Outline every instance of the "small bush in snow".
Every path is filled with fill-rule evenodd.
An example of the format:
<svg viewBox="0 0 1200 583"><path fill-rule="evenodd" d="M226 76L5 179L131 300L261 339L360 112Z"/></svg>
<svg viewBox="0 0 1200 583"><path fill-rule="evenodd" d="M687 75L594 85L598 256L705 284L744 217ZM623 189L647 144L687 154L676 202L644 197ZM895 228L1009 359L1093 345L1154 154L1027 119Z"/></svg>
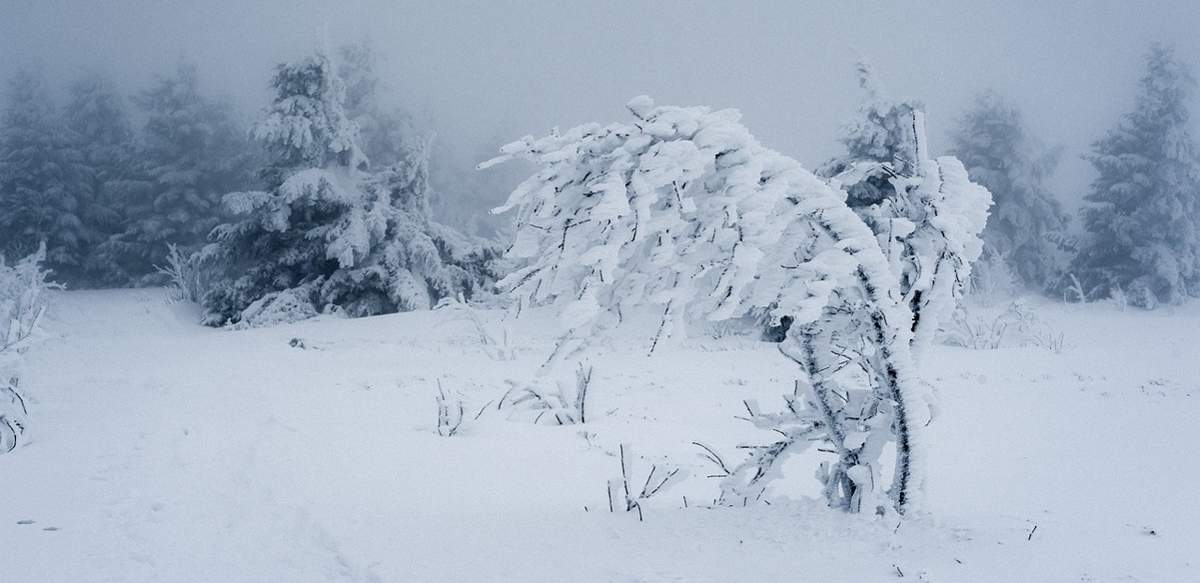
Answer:
<svg viewBox="0 0 1200 583"><path fill-rule="evenodd" d="M0 255L0 334L0 371L8 380L0 382L0 453L11 451L18 446L27 426L28 409L24 398L19 391L19 378L10 370L35 334L47 307L46 289L55 286L46 282L49 272L42 267L42 262L45 258L45 246L41 245L37 252L9 266Z"/></svg>
<svg viewBox="0 0 1200 583"><path fill-rule="evenodd" d="M556 425L565 425L582 424L587 422L587 399L592 377L592 368L580 365L576 372L573 383L561 380L557 381L557 389L552 391L541 389L535 386L514 383L501 399L498 406L524 412L532 417L533 423L552 423Z"/></svg>
<svg viewBox="0 0 1200 583"><path fill-rule="evenodd" d="M644 519L642 502L666 491L686 477L686 472L679 468L661 468L656 465L652 465L644 480L638 480L634 475L632 447L624 443L619 446L619 458L621 466L621 476L610 480L607 484L608 500L610 512L637 512L639 521Z"/></svg>
<svg viewBox="0 0 1200 583"><path fill-rule="evenodd" d="M439 436L448 437L456 435L462 426L464 419L464 403L459 399L452 399L445 391L439 379L438 384L438 393L436 397L437 413L437 432Z"/></svg>
<svg viewBox="0 0 1200 583"><path fill-rule="evenodd" d="M203 268L201 259L198 254L186 254L176 244L172 243L167 245L166 266L155 265L156 272L166 277L178 298L183 301L194 303L199 303L211 285L210 277L212 272Z"/></svg>
<svg viewBox="0 0 1200 583"><path fill-rule="evenodd" d="M1034 310L1022 301L1013 301L1002 311L993 315L989 311L979 315L966 305L959 306L955 311L951 320L943 325L940 334L942 344L977 350L991 350L1007 347L1024 347L1029 346L1043 348L1055 353L1061 353L1065 347L1065 335L1054 330L1039 318Z"/></svg>
<svg viewBox="0 0 1200 583"><path fill-rule="evenodd" d="M1065 277L1067 283L1063 287L1063 297L1064 303L1086 303L1088 300L1088 295L1084 290L1080 281L1076 275L1072 273ZM1116 288L1119 292L1123 304L1126 297L1118 284Z"/></svg>
<svg viewBox="0 0 1200 583"><path fill-rule="evenodd" d="M503 325L498 332L494 331L483 319L475 307L459 298L447 297L438 302L434 309L441 310L454 314L460 319L470 323L481 346L488 356L494 360L512 360L516 358L516 348L510 344L509 329Z"/></svg>

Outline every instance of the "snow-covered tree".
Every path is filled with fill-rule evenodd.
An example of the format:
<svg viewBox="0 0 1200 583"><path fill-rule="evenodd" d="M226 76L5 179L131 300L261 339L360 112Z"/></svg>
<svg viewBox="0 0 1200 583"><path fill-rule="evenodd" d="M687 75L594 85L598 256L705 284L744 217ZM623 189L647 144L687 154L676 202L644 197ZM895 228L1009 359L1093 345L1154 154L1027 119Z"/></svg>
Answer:
<svg viewBox="0 0 1200 583"><path fill-rule="evenodd" d="M841 139L847 153L826 163L818 172L848 192L848 204L875 233L896 277L905 301L913 315L913 341L918 353L933 339L941 322L952 313L966 287L972 263L980 256L983 246L976 235L986 224L990 199L987 190L970 181L961 161L953 157L930 157L921 103L914 101L895 101L889 98L868 64L858 63L860 84L867 95L854 118L843 128Z"/></svg>
<svg viewBox="0 0 1200 583"><path fill-rule="evenodd" d="M84 175L79 194L79 217L84 226L82 242L86 253L86 283L90 285L119 285L127 282L120 267L112 263L103 252L102 244L111 236L119 232L125 219L121 209L139 194L142 183L138 176L134 135L123 98L108 77L91 71L70 84L64 115L72 146L78 153Z"/></svg>
<svg viewBox="0 0 1200 583"><path fill-rule="evenodd" d="M1067 217L1058 201L1043 184L1058 163L1057 151L1042 149L1026 131L1020 110L996 91L985 91L977 96L972 106L962 117L952 135L952 151L965 165L972 179L986 187L992 193L994 204L984 235L984 262L1007 262L1006 269L989 270L989 274L1011 272L1018 279L1017 283L1029 289L1046 290L1048 286L1057 285L1064 266L1064 242L1066 238ZM982 286L989 286L989 282L977 282Z"/></svg>
<svg viewBox="0 0 1200 583"><path fill-rule="evenodd" d="M1089 158L1098 174L1085 198L1089 205L1083 209L1083 221L1088 235L1072 267L1091 296L1100 298L1120 292L1137 306L1152 307L1161 302L1178 302L1186 297L1200 295L1200 167L1198 151L1189 130L1191 121L1188 106L1195 83L1187 67L1176 58L1173 49L1157 44L1149 51L1134 110L1122 117L1120 123L1095 145Z"/></svg>
<svg viewBox="0 0 1200 583"><path fill-rule="evenodd" d="M605 125L589 124L537 139L528 137L503 147L502 156L482 166L520 157L542 168L515 190L502 210L518 208L516 238L507 255L521 265L497 285L520 298L521 305L559 304L563 334L547 366L587 351L590 340L651 304L662 309L650 350L694 320L723 320L766 311L776 322L787 316L793 321L779 350L799 366L808 393L788 400L788 410L780 415L757 414L755 421L785 435L780 442L759 448L726 479L723 498L730 504L757 497L778 471L778 460L822 440L834 444L836 459L824 467L821 477L829 504L851 511L892 507L901 512L916 505L921 475L921 387L914 373L910 349L914 314L900 290L900 280L872 229L847 204L847 193L828 184L792 160L760 145L740 122L737 111L657 106L644 96L629 103L634 123ZM939 188L919 185L921 199L947 200L971 191L930 222L943 226L948 248L970 246L982 227L952 212L960 210L973 218L987 198L975 196L960 165L916 157L913 166L946 171ZM881 479L883 448L893 438L897 447L890 489Z"/></svg>
<svg viewBox="0 0 1200 583"><path fill-rule="evenodd" d="M443 296L471 295L482 282L467 269L482 251L452 231L434 223L429 217L427 153L426 144L406 144L394 165L374 175L368 174L368 161L357 144L358 126L345 112L345 88L329 56L320 51L315 56L277 67L272 83L275 95L265 117L252 132L267 151L268 163L259 173L266 190L226 194L225 203L235 219L214 229L215 242L204 249L203 258L229 266L229 277L204 297L208 323L263 324L304 317L335 308L355 316L428 308Z"/></svg>
<svg viewBox="0 0 1200 583"><path fill-rule="evenodd" d="M136 102L145 118L138 150L138 174L142 182L128 192L123 206L124 228L103 247L104 254L122 274L125 282L142 283L156 278L155 266L164 264L171 244L186 253L197 251L214 227L225 217L220 200L225 193L247 186L251 181L249 145L228 103L206 97L201 91L195 65L181 62L171 74L157 77L152 87L137 96Z"/></svg>
<svg viewBox="0 0 1200 583"><path fill-rule="evenodd" d="M41 241L46 243L46 262L61 278L73 282L81 279L87 239L81 213L85 173L78 151L73 146L70 134L54 107L42 78L31 71L20 71L9 82L7 100L0 122L0 210L0 252L9 257L22 257L33 253Z"/></svg>

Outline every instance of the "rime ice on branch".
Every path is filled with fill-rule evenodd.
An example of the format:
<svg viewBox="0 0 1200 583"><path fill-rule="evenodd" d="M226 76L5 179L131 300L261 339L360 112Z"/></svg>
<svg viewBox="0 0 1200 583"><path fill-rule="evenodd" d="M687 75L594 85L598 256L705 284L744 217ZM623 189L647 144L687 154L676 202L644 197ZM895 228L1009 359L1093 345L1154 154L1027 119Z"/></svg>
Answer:
<svg viewBox="0 0 1200 583"><path fill-rule="evenodd" d="M783 456L821 440L832 443L838 459L820 473L829 503L849 511L890 506L901 512L912 506L919 487L921 454L916 432L924 422L913 413L921 398L910 355L913 315L898 276L871 228L846 203L847 196L789 158L760 145L741 123L738 111L658 106L641 96L627 106L636 120L629 124L585 125L537 139L528 137L503 147L501 155L481 167L519 157L540 164L540 171L517 188L500 211L518 208L517 234L509 253L521 266L498 284L528 305L560 304L563 335L547 365L586 352L589 341L639 306L661 305L662 314L649 350L694 319L723 320L758 312L793 319L780 351L799 366L808 392L788 401L788 411L778 415L755 414L755 422L785 434L785 440L758 449L725 480L723 499L729 504L759 496ZM923 201L951 197L967 178L951 169L919 184ZM949 237L962 236L946 247L970 245L979 232L950 214L928 218ZM880 454L891 439L896 443L897 461L890 489L881 480ZM974 210L986 197L960 202ZM937 162L923 161L920 167L938 171ZM927 273L931 289L939 270ZM911 120L919 129L920 115Z"/></svg>

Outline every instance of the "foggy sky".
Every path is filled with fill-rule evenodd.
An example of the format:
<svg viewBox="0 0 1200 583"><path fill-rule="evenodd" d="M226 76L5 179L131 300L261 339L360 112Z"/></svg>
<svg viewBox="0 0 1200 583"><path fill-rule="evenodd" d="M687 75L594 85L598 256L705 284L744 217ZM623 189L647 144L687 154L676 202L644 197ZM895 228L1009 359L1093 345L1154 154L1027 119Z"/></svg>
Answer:
<svg viewBox="0 0 1200 583"><path fill-rule="evenodd" d="M127 93L136 92L183 55L199 63L207 91L232 96L249 118L264 105L271 64L310 52L322 27L333 45L368 37L387 60L381 69L397 100L415 113L434 117L439 134L462 152L464 166L475 163L477 154L519 136L590 121L625 121L623 106L633 95L650 94L660 103L740 108L746 124L764 144L794 156L811 168L838 151L835 132L860 102L852 63L862 54L873 63L894 97L917 97L926 103L936 152L946 143L942 136L976 92L993 86L1022 106L1031 130L1049 144L1065 146L1064 160L1051 186L1073 207L1090 180L1089 165L1078 157L1130 107L1145 50L1155 39L1175 44L1182 59L1200 67L1200 1L1153 1L970 0L926 2L771 1L751 2L587 2L313 1L0 0L0 78L6 79L20 66L41 66L57 84L89 67L112 72Z"/></svg>

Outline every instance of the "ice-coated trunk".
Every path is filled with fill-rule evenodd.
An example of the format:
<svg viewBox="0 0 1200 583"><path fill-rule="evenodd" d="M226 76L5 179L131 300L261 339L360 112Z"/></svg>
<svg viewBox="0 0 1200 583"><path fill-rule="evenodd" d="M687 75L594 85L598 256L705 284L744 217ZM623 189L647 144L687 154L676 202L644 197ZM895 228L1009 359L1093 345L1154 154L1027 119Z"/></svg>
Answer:
<svg viewBox="0 0 1200 583"><path fill-rule="evenodd" d="M890 401L892 417L891 428L896 444L896 464L894 477L889 493L896 511L902 514L913 505L915 493L920 490L920 459L913 433L920 425L911 418L912 408L920 399L916 380L911 376L914 366L910 343L913 314L907 305L901 301L882 252L872 239L856 237L854 231L860 224L839 221L833 213L820 215L820 226L832 239L847 242L845 249L859 261L855 275L865 306L871 342L875 352L867 358L881 391ZM874 464L878 460L864 460Z"/></svg>
<svg viewBox="0 0 1200 583"><path fill-rule="evenodd" d="M910 419L910 396L914 392L908 383L912 382L904 372L911 364L899 360L911 358L906 345L899 350L895 346L894 335L889 335L883 314L877 311L871 315L873 329L876 335L878 353L873 363L879 380L892 400L893 413L892 420L896 444L896 458L894 478L890 492L896 511L903 515L910 504L914 479L912 429L917 426Z"/></svg>

